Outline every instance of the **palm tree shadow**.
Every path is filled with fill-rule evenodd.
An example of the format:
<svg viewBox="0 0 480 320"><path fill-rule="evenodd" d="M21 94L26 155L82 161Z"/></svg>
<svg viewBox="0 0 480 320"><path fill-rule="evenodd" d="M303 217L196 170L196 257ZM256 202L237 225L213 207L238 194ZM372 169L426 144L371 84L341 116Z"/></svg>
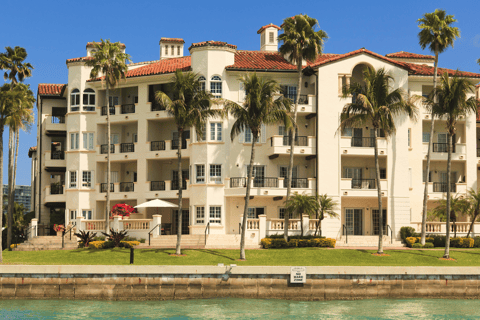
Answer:
<svg viewBox="0 0 480 320"><path fill-rule="evenodd" d="M174 249L143 249L139 252L140 254L145 253L159 253L169 255L176 252L174 252Z"/></svg>
<svg viewBox="0 0 480 320"><path fill-rule="evenodd" d="M393 250L389 251L392 252L402 254L407 254L420 256L424 256L430 258L437 258L437 257L423 253L423 251L419 250Z"/></svg>
<svg viewBox="0 0 480 320"><path fill-rule="evenodd" d="M235 261L235 259L225 255L221 254L220 253L213 250L204 249L200 249L199 252L207 253L208 254L217 256L228 259L228 260Z"/></svg>

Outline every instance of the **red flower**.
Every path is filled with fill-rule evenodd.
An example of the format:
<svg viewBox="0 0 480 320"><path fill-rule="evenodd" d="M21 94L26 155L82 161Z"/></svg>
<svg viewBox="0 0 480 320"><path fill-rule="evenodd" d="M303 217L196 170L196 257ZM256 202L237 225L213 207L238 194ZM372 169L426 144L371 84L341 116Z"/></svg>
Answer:
<svg viewBox="0 0 480 320"><path fill-rule="evenodd" d="M127 217L134 213L137 213L137 210L133 207L127 204L123 203L124 204L117 204L113 206L111 212L110 212L112 216L116 216L115 215L124 217L127 216Z"/></svg>

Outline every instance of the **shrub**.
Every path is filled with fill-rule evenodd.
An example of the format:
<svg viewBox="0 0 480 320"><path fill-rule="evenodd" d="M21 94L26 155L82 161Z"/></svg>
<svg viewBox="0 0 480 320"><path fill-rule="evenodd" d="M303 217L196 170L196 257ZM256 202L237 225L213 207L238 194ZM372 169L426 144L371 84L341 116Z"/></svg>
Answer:
<svg viewBox="0 0 480 320"><path fill-rule="evenodd" d="M435 247L445 247L445 244L446 236L436 235L433 236L434 241L433 242Z"/></svg>
<svg viewBox="0 0 480 320"><path fill-rule="evenodd" d="M127 248L131 248L135 246L140 244L140 242L138 241L121 241L120 246L121 247Z"/></svg>
<svg viewBox="0 0 480 320"><path fill-rule="evenodd" d="M411 247L414 248L422 248L423 246L422 247L421 243L413 243Z"/></svg>
<svg viewBox="0 0 480 320"><path fill-rule="evenodd" d="M294 239L309 239L325 238L325 236L315 236L311 235L303 236L298 235L294 236L288 236L289 240ZM284 238L283 234L279 234L275 235L270 235L265 238L276 239L282 239Z"/></svg>
<svg viewBox="0 0 480 320"><path fill-rule="evenodd" d="M408 247L413 247L413 243L414 245L417 241L417 238L415 237L407 237L405 240L406 243Z"/></svg>
<svg viewBox="0 0 480 320"><path fill-rule="evenodd" d="M88 246L88 248L93 249L102 249L104 245L105 241L91 241Z"/></svg>
<svg viewBox="0 0 480 320"><path fill-rule="evenodd" d="M401 227L400 232L401 237L404 242L406 242L406 239L409 237L413 237L415 234L415 230L413 227L405 226L403 227Z"/></svg>
<svg viewBox="0 0 480 320"><path fill-rule="evenodd" d="M450 241L451 247L460 248L472 248L474 244L474 240L471 238L451 238Z"/></svg>
<svg viewBox="0 0 480 320"><path fill-rule="evenodd" d="M139 242L142 243L146 243L146 239L140 239Z"/></svg>
<svg viewBox="0 0 480 320"><path fill-rule="evenodd" d="M431 242L426 242L424 246L422 247L425 248L434 248L434 244Z"/></svg>
<svg viewBox="0 0 480 320"><path fill-rule="evenodd" d="M89 247L89 243L94 240L95 236L95 234L94 233L90 233L90 231L86 232L82 230L78 233L73 234L79 238L80 238L80 242L79 247Z"/></svg>
<svg viewBox="0 0 480 320"><path fill-rule="evenodd" d="M474 240L474 246L475 248L479 248L480 246L480 237L475 237Z"/></svg>
<svg viewBox="0 0 480 320"><path fill-rule="evenodd" d="M327 247L334 248L336 243L336 239L324 238L300 239L292 239L287 242L282 238L265 238L261 240L262 247L266 249L273 248L299 247Z"/></svg>
<svg viewBox="0 0 480 320"><path fill-rule="evenodd" d="M95 236L94 239L94 241L105 241L105 236Z"/></svg>
<svg viewBox="0 0 480 320"><path fill-rule="evenodd" d="M101 233L106 236L107 240L107 242L109 241L113 242L115 247L119 247L120 246L120 242L127 236L127 231L125 230L119 231L117 232L112 229L110 229L110 234L107 234L103 232Z"/></svg>
<svg viewBox="0 0 480 320"><path fill-rule="evenodd" d="M105 241L102 248L105 249L113 248L115 247L115 243L112 241Z"/></svg>

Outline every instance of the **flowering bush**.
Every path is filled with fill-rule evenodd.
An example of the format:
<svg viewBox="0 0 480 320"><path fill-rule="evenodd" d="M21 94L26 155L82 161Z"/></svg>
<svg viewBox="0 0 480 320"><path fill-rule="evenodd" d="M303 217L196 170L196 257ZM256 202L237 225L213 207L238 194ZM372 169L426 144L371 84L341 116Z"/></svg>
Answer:
<svg viewBox="0 0 480 320"><path fill-rule="evenodd" d="M60 224L54 224L54 227L53 228L55 232L63 232L65 229L64 225Z"/></svg>
<svg viewBox="0 0 480 320"><path fill-rule="evenodd" d="M133 213L137 213L137 210L133 207L127 204L123 203L124 204L117 204L113 206L111 212L111 216L118 216L127 217L131 215Z"/></svg>

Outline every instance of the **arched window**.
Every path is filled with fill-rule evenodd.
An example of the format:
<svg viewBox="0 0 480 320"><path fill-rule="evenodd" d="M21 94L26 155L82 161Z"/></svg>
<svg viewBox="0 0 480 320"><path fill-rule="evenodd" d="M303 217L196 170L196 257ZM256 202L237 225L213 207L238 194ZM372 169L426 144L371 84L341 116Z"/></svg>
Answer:
<svg viewBox="0 0 480 320"><path fill-rule="evenodd" d="M211 79L210 86L211 84L211 93L217 98L222 96L222 85L221 78L218 76L213 76Z"/></svg>
<svg viewBox="0 0 480 320"><path fill-rule="evenodd" d="M84 90L83 95L83 110L86 111L95 111L95 92L93 89L89 88L88 88Z"/></svg>
<svg viewBox="0 0 480 320"><path fill-rule="evenodd" d="M200 76L198 80L199 80L200 84L200 90L205 91L206 89L206 78L204 76Z"/></svg>
<svg viewBox="0 0 480 320"><path fill-rule="evenodd" d="M79 111L80 99L80 93L78 89L74 89L71 93L71 98L70 103L71 107L71 111Z"/></svg>

